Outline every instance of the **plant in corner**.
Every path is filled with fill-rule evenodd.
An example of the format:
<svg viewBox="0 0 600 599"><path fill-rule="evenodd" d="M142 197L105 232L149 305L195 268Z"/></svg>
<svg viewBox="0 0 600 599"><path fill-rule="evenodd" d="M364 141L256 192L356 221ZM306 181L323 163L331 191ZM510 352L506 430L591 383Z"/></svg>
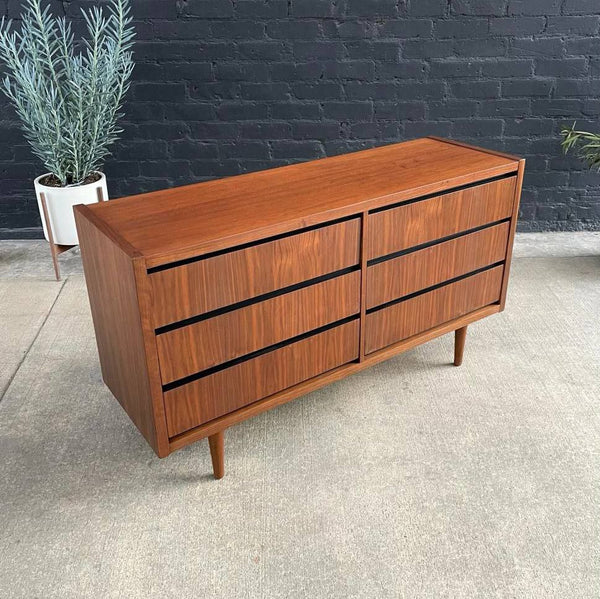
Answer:
<svg viewBox="0 0 600 599"><path fill-rule="evenodd" d="M78 241L72 207L81 203L89 204L108 198L105 175L100 170L121 130L117 125L124 96L128 89L133 66L132 48L134 35L128 0L111 0L107 15L99 6L82 11L89 37L76 45L70 24L63 17L53 18L48 7L42 8L39 0L26 0L20 30L14 30L11 21L0 20L0 59L8 68L2 89L16 109L25 136L32 150L49 172L37 178L34 183L46 238L49 239L40 194L44 194L53 240L57 245L76 245Z"/></svg>
<svg viewBox="0 0 600 599"><path fill-rule="evenodd" d="M570 128L563 128L561 132L563 139L561 143L565 154L576 147L578 157L582 159L590 168L594 168L600 171L600 134L596 134L575 129L575 124Z"/></svg>

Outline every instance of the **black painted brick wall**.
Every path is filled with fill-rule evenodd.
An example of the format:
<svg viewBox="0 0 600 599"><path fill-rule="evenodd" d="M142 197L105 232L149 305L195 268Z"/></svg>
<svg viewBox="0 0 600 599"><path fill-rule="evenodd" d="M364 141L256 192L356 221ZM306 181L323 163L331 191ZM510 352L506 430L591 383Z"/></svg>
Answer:
<svg viewBox="0 0 600 599"><path fill-rule="evenodd" d="M125 132L105 170L113 197L307 160L430 134L446 136L524 155L528 160L520 230L600 229L600 175L588 172L576 158L562 156L559 140L561 126L577 120L579 125L600 132L600 0L178 0L134 0L137 34L135 79L126 107ZM30 180L42 170L28 151L6 100L0 100L0 233L4 236L39 235L39 219ZM57 13L78 19L80 7L96 2L52 2ZM18 18L21 3L15 0L0 0L0 12Z"/></svg>

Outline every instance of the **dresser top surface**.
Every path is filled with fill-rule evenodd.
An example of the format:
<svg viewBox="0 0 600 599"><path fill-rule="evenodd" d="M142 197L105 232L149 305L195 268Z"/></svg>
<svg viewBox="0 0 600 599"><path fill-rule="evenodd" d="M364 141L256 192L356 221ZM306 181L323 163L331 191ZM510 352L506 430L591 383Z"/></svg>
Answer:
<svg viewBox="0 0 600 599"><path fill-rule="evenodd" d="M314 161L128 197L78 208L81 213L92 220L118 243L130 255L144 257L148 266L155 266L324 222L393 202L397 202L459 186L515 171L518 165L518 158L462 145L435 138L424 138Z"/></svg>

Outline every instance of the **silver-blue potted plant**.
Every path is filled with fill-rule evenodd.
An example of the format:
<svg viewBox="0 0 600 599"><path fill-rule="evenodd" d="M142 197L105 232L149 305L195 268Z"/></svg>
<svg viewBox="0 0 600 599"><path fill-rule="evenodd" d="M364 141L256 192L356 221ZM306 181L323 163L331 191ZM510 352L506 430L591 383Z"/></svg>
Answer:
<svg viewBox="0 0 600 599"><path fill-rule="evenodd" d="M33 151L48 171L34 181L45 237L50 240L40 197L44 196L54 244L75 245L77 241L72 205L108 199L105 176L100 170L121 130L118 126L124 96L128 89L133 66L132 48L134 35L128 0L111 0L107 13L98 7L82 10L88 33L87 37L76 45L70 23L63 17L53 17L48 6L42 7L40 0L26 0L19 29L3 18L0 24L0 60L7 67L2 87L18 114L23 132Z"/></svg>

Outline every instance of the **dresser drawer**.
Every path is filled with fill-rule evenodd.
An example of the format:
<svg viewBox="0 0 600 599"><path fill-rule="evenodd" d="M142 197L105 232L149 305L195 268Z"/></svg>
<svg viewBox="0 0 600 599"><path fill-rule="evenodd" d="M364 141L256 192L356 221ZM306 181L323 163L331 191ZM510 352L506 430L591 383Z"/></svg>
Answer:
<svg viewBox="0 0 600 599"><path fill-rule="evenodd" d="M359 313L360 309L360 272L357 271L312 285L176 329L156 336L163 384L170 382L283 341Z"/></svg>
<svg viewBox="0 0 600 599"><path fill-rule="evenodd" d="M510 217L512 213L516 181L516 177L511 177L426 199L400 205L394 208L380 210L369 215L367 234L367 256L371 259L386 255L451 235Z"/></svg>
<svg viewBox="0 0 600 599"><path fill-rule="evenodd" d="M366 331L365 352L369 353L420 333L475 310L498 301L500 296L504 267L501 265L412 298L404 300L381 309L368 313L366 319Z"/></svg>
<svg viewBox="0 0 600 599"><path fill-rule="evenodd" d="M168 435L172 437L185 431L325 372L352 361L358 358L359 334L358 319L347 323L227 368L208 375L164 393L164 401L167 420Z"/></svg>
<svg viewBox="0 0 600 599"><path fill-rule="evenodd" d="M510 223L505 222L497 225L391 259L383 261L368 267L367 276L367 309L374 307L490 265L504 260L506 255Z"/></svg>
<svg viewBox="0 0 600 599"><path fill-rule="evenodd" d="M304 281L356 265L359 259L360 218L350 220L298 233L236 250L217 254L171 268L158 270L149 274L152 290L155 327L159 327L198 315Z"/></svg>

